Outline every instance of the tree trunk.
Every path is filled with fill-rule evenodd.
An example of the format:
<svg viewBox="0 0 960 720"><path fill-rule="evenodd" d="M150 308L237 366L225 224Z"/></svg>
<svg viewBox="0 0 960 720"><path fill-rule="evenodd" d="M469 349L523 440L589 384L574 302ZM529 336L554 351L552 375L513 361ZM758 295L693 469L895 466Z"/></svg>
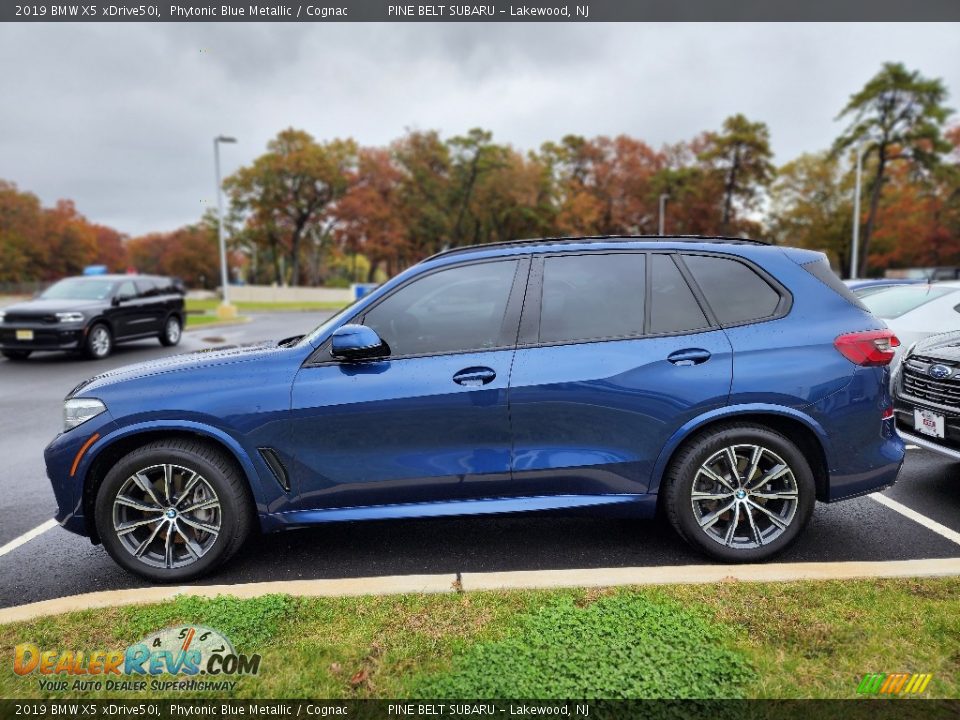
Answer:
<svg viewBox="0 0 960 720"><path fill-rule="evenodd" d="M732 215L732 201L734 192L736 185L736 181L739 168L739 149L736 149L734 153L733 163L732 163L725 187L724 207L721 225L721 233L727 233L729 230L729 225Z"/></svg>
<svg viewBox="0 0 960 720"><path fill-rule="evenodd" d="M861 253L859 260L858 277L864 277L868 264L868 255L871 238L876 218L884 177L886 161L885 147L880 146L879 151L879 160L877 170L872 188L868 217L864 227L863 240L861 244Z"/></svg>

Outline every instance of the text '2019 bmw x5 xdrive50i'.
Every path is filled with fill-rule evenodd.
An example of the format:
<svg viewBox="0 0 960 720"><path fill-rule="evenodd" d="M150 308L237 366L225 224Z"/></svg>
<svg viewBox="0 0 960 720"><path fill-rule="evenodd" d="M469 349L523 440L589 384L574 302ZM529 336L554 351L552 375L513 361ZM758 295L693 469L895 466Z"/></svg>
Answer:
<svg viewBox="0 0 960 720"><path fill-rule="evenodd" d="M65 428L44 454L64 527L103 543L118 564L153 581L180 581L201 575L232 556L255 527L268 532L332 521L582 508L651 517L660 504L678 533L703 552L725 561L760 561L788 547L809 520L815 500L836 501L881 489L895 482L905 450L894 428L888 368L897 339L840 284L820 253L728 239L605 237L524 241L450 250L409 269L300 339L179 356L107 372L78 386L65 400Z"/></svg>

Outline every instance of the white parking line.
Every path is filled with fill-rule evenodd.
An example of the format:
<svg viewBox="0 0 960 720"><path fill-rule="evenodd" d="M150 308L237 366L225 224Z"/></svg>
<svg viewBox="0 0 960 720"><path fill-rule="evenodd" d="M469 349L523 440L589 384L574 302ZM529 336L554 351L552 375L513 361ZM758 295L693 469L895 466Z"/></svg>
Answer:
<svg viewBox="0 0 960 720"><path fill-rule="evenodd" d="M51 519L38 526L0 547L0 557L5 555L58 525L57 520Z"/></svg>
<svg viewBox="0 0 960 720"><path fill-rule="evenodd" d="M921 449L920 446L915 445L911 444L908 444L904 446L906 450L912 450Z"/></svg>
<svg viewBox="0 0 960 720"><path fill-rule="evenodd" d="M922 525L930 530L955 543L960 545L960 533L953 530L931 519L888 497L878 493L873 493L868 496L883 505Z"/></svg>

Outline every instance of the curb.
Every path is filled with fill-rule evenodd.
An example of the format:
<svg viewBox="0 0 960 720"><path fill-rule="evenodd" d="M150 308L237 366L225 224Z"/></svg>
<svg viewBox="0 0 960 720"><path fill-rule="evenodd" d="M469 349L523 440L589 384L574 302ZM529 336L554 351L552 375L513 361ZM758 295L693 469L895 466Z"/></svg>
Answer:
<svg viewBox="0 0 960 720"><path fill-rule="evenodd" d="M304 580L193 586L159 586L87 593L0 609L0 625L68 612L117 606L162 602L183 595L209 597L228 595L241 598L251 598L269 594L285 594L314 597L339 597L376 594L434 593L489 590L535 589L730 582L771 582L883 578L936 577L960 575L960 558L892 561L785 563L742 565L700 565L527 571L397 576Z"/></svg>

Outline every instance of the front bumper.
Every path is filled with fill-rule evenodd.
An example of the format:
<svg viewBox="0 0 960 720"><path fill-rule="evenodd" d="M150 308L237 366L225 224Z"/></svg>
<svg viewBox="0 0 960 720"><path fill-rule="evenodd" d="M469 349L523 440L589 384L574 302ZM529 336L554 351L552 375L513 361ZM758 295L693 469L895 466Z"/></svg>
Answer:
<svg viewBox="0 0 960 720"><path fill-rule="evenodd" d="M42 351L71 350L80 347L85 336L86 329L84 325L79 323L66 323L62 324L46 323L1 323L0 328L0 350ZM30 339L24 339L18 338L18 330L22 338L24 331L33 335Z"/></svg>
<svg viewBox="0 0 960 720"><path fill-rule="evenodd" d="M900 435L906 443L916 445L920 447L940 454L956 460L960 460L960 450L955 449L938 443L935 439L907 432L902 429L898 431Z"/></svg>

